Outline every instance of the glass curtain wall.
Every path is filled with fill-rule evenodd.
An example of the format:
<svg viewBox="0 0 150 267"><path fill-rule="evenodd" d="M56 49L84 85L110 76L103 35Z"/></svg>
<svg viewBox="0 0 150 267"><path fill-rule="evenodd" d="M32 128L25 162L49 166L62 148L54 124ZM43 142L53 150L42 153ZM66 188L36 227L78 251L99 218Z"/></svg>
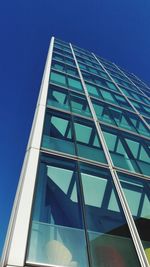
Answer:
<svg viewBox="0 0 150 267"><path fill-rule="evenodd" d="M150 100L147 93L148 87L134 75L130 74L108 61L87 51L57 39L54 41L47 99L47 105L44 122L43 133L41 144L41 154L37 176L26 255L26 264L53 266L80 267L122 267L141 266L137 249L134 244L141 241L145 255L150 264L150 238L149 234L150 222L150 132L149 124ZM132 218L139 235L135 241L131 229L130 218ZM115 171L117 184L120 184L120 190L115 184L110 167ZM108 152L111 158L112 164L107 159ZM126 212L123 201L129 208ZM101 133L97 130L100 125ZM101 143L104 137L105 143ZM124 194L124 200L120 194Z"/></svg>

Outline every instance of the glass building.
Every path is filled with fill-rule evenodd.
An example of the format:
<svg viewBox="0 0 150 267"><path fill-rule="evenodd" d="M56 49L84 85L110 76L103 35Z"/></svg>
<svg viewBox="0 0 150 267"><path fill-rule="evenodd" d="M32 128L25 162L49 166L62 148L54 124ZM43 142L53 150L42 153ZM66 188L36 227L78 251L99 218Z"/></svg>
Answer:
<svg viewBox="0 0 150 267"><path fill-rule="evenodd" d="M150 89L143 81L114 64L96 55L71 44L61 41L52 37L31 132L9 226L2 257L2 266L24 266L97 267L148 267L150 263L150 117Z"/></svg>

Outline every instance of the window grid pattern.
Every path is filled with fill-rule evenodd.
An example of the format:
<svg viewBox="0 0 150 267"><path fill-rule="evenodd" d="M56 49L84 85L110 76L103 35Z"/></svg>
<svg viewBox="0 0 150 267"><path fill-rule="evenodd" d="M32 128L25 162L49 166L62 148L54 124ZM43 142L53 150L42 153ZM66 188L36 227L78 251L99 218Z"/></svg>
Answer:
<svg viewBox="0 0 150 267"><path fill-rule="evenodd" d="M131 249L133 254L137 261L132 263L138 266L147 266L149 259L148 248L150 240L143 242L143 248L137 235L135 241L133 232L143 231L134 221L135 212L131 213L130 202L130 192L124 181L126 176L137 178L145 183L150 179L150 128L148 118L148 113L150 109L149 99L146 95L142 88L147 88L144 83L137 79L134 75L130 76L117 67L115 64L96 56L94 54L59 40L55 39L52 58L52 62L47 99L47 107L41 147L41 151L45 153L51 157L57 155L60 160L72 159L78 166L74 172L79 174L79 181L73 189L71 197L73 201L81 203L81 208L80 212L82 213L80 225L76 228L85 228L85 238L83 232L80 234L84 237L80 242L86 242L87 252L83 252L85 258L81 258L82 266L89 267L99 266L99 262L92 249L92 243L97 237L96 235L92 237L93 231L97 231L89 216L89 206L96 205L96 200L88 199L88 187L91 186L96 194L94 183L98 185L95 172L91 184L89 178L92 172L92 168L101 168L101 171L108 172L112 180L112 184L115 189L111 189L111 197L108 204L108 209L118 211L122 209L127 221L127 225L132 225L130 229ZM64 262L64 266L70 267L73 266L78 267L76 261L70 259L69 263ZM101 191L106 185L104 175L101 184ZM53 169L56 177L59 172L59 168L55 166ZM133 243L135 244L138 239L139 245L135 253ZM150 195L146 195L144 205L146 205ZM130 211L124 207L123 202L129 205ZM129 266L128 264L124 265L119 258L120 262L120 266ZM28 251L28 260L30 263L30 251ZM62 231L58 229L53 229L52 232ZM61 264L54 260L53 265ZM85 171L84 163L89 165ZM66 167L71 172L73 167ZM139 262L136 253L139 255ZM135 206L131 208L135 211ZM56 178L52 182L56 182ZM48 186L51 186L48 181ZM82 201L84 204L82 208ZM63 172L65 167L62 168Z"/></svg>

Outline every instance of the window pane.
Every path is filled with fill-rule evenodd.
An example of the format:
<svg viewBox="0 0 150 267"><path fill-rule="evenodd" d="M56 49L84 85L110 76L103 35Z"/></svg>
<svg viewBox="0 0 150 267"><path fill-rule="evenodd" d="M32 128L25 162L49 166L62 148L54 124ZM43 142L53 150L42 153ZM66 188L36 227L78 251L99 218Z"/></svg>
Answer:
<svg viewBox="0 0 150 267"><path fill-rule="evenodd" d="M111 112L110 114L109 109L107 105L103 103L97 101L97 102L93 100L93 105L98 118L99 119L104 122L111 124L116 125L116 124L112 116L111 117Z"/></svg>
<svg viewBox="0 0 150 267"><path fill-rule="evenodd" d="M83 89L80 81L72 78L68 77L68 84L70 88L80 91L84 90Z"/></svg>
<svg viewBox="0 0 150 267"><path fill-rule="evenodd" d="M85 96L84 96L70 92L70 99L72 112L80 114L84 116L90 117L92 116L90 110L86 99Z"/></svg>
<svg viewBox="0 0 150 267"><path fill-rule="evenodd" d="M113 90L118 91L118 90L115 85L116 84L114 84L110 82L106 81L106 82L108 86L108 88Z"/></svg>
<svg viewBox="0 0 150 267"><path fill-rule="evenodd" d="M53 53L53 59L54 59L58 60L63 61L63 56L60 55L56 53Z"/></svg>
<svg viewBox="0 0 150 267"><path fill-rule="evenodd" d="M87 259L85 239L85 235L83 227L79 195L79 186L77 176L77 169L76 165L68 160L66 161L61 159L44 157L40 166L33 211L32 220L27 258L28 261L52 265L82 267L87 267Z"/></svg>
<svg viewBox="0 0 150 267"><path fill-rule="evenodd" d="M69 74L76 76L78 76L78 74L77 69L69 67L70 66L66 66L66 72Z"/></svg>
<svg viewBox="0 0 150 267"><path fill-rule="evenodd" d="M99 161L103 163L106 163L106 161L103 150L98 137L94 123L76 118L74 120L75 134L76 138L78 155L81 157L82 157L96 161Z"/></svg>
<svg viewBox="0 0 150 267"><path fill-rule="evenodd" d="M53 60L52 63L52 68L56 69L57 70L64 71L65 69L65 65L63 63L59 63L59 62Z"/></svg>
<svg viewBox="0 0 150 267"><path fill-rule="evenodd" d="M50 86L49 89L48 93L48 97L47 102L48 106L52 106L62 109L67 110L71 109L69 107L68 96L68 92L64 90L61 87L61 89Z"/></svg>
<svg viewBox="0 0 150 267"><path fill-rule="evenodd" d="M119 201L109 172L103 169L82 164L80 167L85 206L85 214L90 244L90 252L92 260L92 267L107 266L119 266L119 267L123 266L127 267L136 266L140 266L134 248L123 212Z"/></svg>
<svg viewBox="0 0 150 267"><path fill-rule="evenodd" d="M43 148L50 149L58 151L65 152L63 153L75 154L74 144L73 142L72 133L72 129L71 118L68 116L63 115L63 116L60 114L55 112L55 116L53 113L47 113L46 116L44 127L43 137L42 146Z"/></svg>
<svg viewBox="0 0 150 267"><path fill-rule="evenodd" d="M50 80L51 82L65 86L66 86L66 79L65 75L53 72L51 72Z"/></svg>
<svg viewBox="0 0 150 267"><path fill-rule="evenodd" d="M91 85L87 83L86 84L87 89L89 93L89 94L95 96L99 96L98 92L96 88L96 86Z"/></svg>
<svg viewBox="0 0 150 267"><path fill-rule="evenodd" d="M142 103L137 102L132 100L130 100L131 102L138 111L142 114L149 117L150 115L150 107L145 105Z"/></svg>
<svg viewBox="0 0 150 267"><path fill-rule="evenodd" d="M117 103L111 93L107 91L101 90L100 90L102 95L104 99L105 100L109 102L115 103L116 104Z"/></svg>
<svg viewBox="0 0 150 267"><path fill-rule="evenodd" d="M150 161L150 146L149 142L139 138L140 137L133 136L129 134L124 132L124 133L116 130L106 129L108 130L104 130L104 134L106 142L112 158L114 165L121 168L126 169L132 172L136 172L144 174L150 176L150 171L149 167Z"/></svg>
<svg viewBox="0 0 150 267"><path fill-rule="evenodd" d="M141 179L137 177L136 178L128 175L123 174L119 174L120 181L124 192L131 212L141 239L142 242L144 247L145 252L149 261L149 256L148 252L150 247L150 237L149 233L150 225L150 181L142 179Z"/></svg>
<svg viewBox="0 0 150 267"><path fill-rule="evenodd" d="M111 110L112 114L113 117L118 126L119 127L135 132L136 132L136 130L130 120L130 116L133 116L129 113L125 113L127 112L114 108L109 109Z"/></svg>

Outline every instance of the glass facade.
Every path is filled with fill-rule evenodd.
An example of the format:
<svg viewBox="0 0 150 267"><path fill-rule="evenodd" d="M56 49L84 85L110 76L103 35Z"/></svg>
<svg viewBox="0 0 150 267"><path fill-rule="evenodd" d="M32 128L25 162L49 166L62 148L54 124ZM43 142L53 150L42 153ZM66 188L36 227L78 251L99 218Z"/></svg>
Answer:
<svg viewBox="0 0 150 267"><path fill-rule="evenodd" d="M148 267L150 263L150 139L150 94L149 87L137 77L120 68L114 64L90 52L55 38L51 46L51 60L49 68L49 79L47 90L46 104L42 128L42 132L37 171L34 188L29 230L26 247L25 265L75 267Z"/></svg>
<svg viewBox="0 0 150 267"><path fill-rule="evenodd" d="M53 50L47 98L47 106L45 116L41 146L41 153L36 185L26 259L27 263L47 264L51 266L98 267L108 266L117 267L141 266L131 229L129 225L132 217L148 261L150 257L150 239L149 235L150 219L150 134L148 117L150 113L150 100L146 93L145 85L134 76L126 73L114 64L77 47L55 39ZM115 180L121 185L121 189L117 188L109 168L113 167L116 173ZM124 201L128 206L128 217L121 202ZM124 195L124 200L120 198L119 189ZM112 161L106 160L108 153ZM100 131L96 128L98 123ZM102 136L105 140L103 145Z"/></svg>

